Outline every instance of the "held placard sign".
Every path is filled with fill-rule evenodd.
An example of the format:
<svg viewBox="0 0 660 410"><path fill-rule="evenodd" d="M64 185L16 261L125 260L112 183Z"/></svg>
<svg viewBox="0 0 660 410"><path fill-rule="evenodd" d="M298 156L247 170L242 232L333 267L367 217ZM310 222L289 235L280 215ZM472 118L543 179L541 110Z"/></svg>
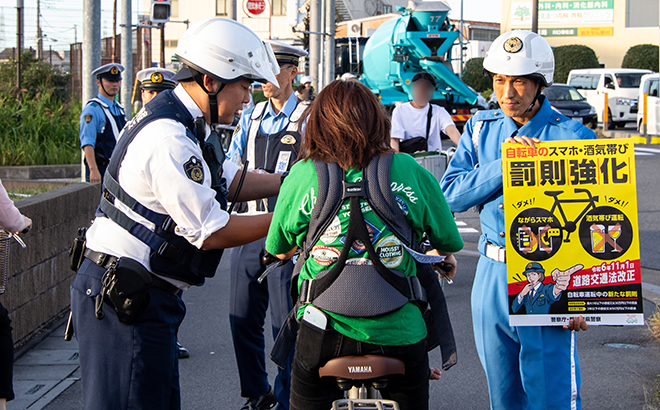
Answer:
<svg viewBox="0 0 660 410"><path fill-rule="evenodd" d="M580 140L541 142L534 148L507 142L502 147L504 207L507 242L507 267L510 322L511 326L556 326L566 324L571 317L582 315L590 325L644 325L639 250L634 145L629 138L605 140Z"/></svg>

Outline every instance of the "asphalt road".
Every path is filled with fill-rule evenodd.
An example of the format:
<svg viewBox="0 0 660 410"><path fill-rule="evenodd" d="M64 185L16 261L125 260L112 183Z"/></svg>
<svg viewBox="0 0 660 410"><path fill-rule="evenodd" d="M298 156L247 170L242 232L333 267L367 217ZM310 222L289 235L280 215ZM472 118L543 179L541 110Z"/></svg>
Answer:
<svg viewBox="0 0 660 410"><path fill-rule="evenodd" d="M184 294L188 312L179 334L180 342L190 350L191 357L180 362L183 409L239 409L244 402L240 397L236 366L228 323L229 280L227 257L219 267L216 277L200 288L194 288ZM658 392L658 377L660 373L660 341L653 338L645 326L631 327L593 327L578 336L578 347L582 372L582 396L584 409L659 409ZM458 255L459 269L453 285L445 286L449 308L458 344L458 365L443 374L441 381L431 382L431 409L488 409L488 397L485 376L478 359L473 339L470 309L470 292L477 260L475 255L478 233L463 233L467 252ZM638 199L642 267L650 270L642 280L660 285L660 184L660 147L639 145L637 159ZM80 382L76 382L44 409L82 409ZM467 228L479 228L477 215L471 212L456 215L457 220L465 223ZM655 304L645 301L644 309L648 318L656 309ZM430 356L432 365L440 366L439 351L433 351ZM275 366L269 362L269 374L275 375ZM266 323L267 334L270 334L270 324Z"/></svg>

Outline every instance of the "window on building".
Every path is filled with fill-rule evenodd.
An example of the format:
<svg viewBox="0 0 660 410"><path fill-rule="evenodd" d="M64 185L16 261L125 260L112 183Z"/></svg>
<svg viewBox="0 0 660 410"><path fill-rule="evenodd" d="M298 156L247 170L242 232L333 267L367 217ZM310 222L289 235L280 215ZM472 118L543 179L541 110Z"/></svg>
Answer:
<svg viewBox="0 0 660 410"><path fill-rule="evenodd" d="M499 29L474 28L471 27L469 30L469 39L472 40L489 41L493 41L498 37L500 33Z"/></svg>
<svg viewBox="0 0 660 410"><path fill-rule="evenodd" d="M171 0L170 13L170 17L173 18L178 18L179 16L179 0Z"/></svg>
<svg viewBox="0 0 660 410"><path fill-rule="evenodd" d="M165 47L168 48L176 48L178 45L178 40L165 40Z"/></svg>
<svg viewBox="0 0 660 410"><path fill-rule="evenodd" d="M272 15L275 16L279 16L286 15L287 13L287 0L272 0Z"/></svg>
<svg viewBox="0 0 660 410"><path fill-rule="evenodd" d="M627 0L626 17L626 27L658 27L660 22L659 13L659 4L658 0Z"/></svg>
<svg viewBox="0 0 660 410"><path fill-rule="evenodd" d="M392 5L383 4L383 14L387 14L392 13Z"/></svg>
<svg viewBox="0 0 660 410"><path fill-rule="evenodd" d="M216 0L216 16L226 16L227 14L227 0Z"/></svg>

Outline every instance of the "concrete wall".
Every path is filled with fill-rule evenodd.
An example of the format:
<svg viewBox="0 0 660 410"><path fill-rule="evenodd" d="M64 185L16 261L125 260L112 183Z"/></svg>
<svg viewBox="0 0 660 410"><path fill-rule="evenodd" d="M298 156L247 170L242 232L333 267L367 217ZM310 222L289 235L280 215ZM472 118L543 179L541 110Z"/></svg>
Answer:
<svg viewBox="0 0 660 410"><path fill-rule="evenodd" d="M70 270L68 252L70 246L77 232L77 228L89 226L99 202L101 191L101 184L78 183L16 202L16 205L24 215L32 218L34 226L31 232L21 236L27 245L27 249L22 249L14 240L11 246L10 271L7 291L0 298L0 302L10 311L9 315L12 321L14 340L17 346L23 344L44 327L60 316L69 306L69 288L75 273Z"/></svg>

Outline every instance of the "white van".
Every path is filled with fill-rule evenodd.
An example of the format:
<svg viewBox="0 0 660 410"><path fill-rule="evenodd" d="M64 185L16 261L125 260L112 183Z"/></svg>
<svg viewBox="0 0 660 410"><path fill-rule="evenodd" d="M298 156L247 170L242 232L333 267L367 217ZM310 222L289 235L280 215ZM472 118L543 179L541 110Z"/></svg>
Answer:
<svg viewBox="0 0 660 410"><path fill-rule="evenodd" d="M571 70L568 77L568 84L576 88L596 110L599 122L602 122L604 109L604 94L608 92L609 120L609 127L624 127L627 122L637 122L638 105L637 101L640 82L643 75L653 72L649 70L631 69L613 69L599 68L597 69L579 69Z"/></svg>
<svg viewBox="0 0 660 410"><path fill-rule="evenodd" d="M641 130L644 107L643 99L643 95L647 93L647 134L660 135L660 74L656 73L643 75L641 78L638 94L639 106L639 110L637 118L638 130Z"/></svg>

